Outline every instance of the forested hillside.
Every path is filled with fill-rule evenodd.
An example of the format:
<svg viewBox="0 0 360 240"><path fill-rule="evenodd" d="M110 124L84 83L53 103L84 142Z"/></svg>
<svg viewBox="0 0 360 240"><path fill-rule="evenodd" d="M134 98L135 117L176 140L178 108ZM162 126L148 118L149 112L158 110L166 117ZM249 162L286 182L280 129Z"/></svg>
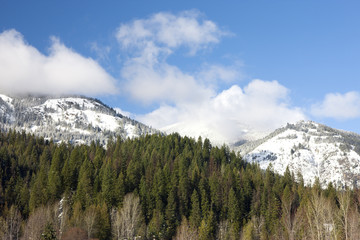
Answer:
<svg viewBox="0 0 360 240"><path fill-rule="evenodd" d="M298 184L293 175L287 170L283 177L273 173L270 166L266 171L261 170L258 165L247 163L226 147L212 147L209 140L193 139L173 134L168 136L152 135L130 140L109 140L106 151L100 144L75 146L63 143L59 145L31 135L11 131L7 133L0 133L0 229L0 236L4 239L202 239L360 239L359 216L359 206L360 194L357 189L336 191L330 184L326 190L321 189L318 180L313 187L304 187L301 176L297 176Z"/></svg>

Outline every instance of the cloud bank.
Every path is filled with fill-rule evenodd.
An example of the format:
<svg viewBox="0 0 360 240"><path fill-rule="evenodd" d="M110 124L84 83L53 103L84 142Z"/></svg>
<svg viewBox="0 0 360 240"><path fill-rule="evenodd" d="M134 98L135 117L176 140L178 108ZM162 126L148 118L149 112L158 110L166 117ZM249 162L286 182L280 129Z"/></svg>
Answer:
<svg viewBox="0 0 360 240"><path fill-rule="evenodd" d="M10 30L0 33L0 92L8 94L83 94L92 96L102 94L112 94L117 92L114 79L93 59L84 57L64 45L56 38L52 37L48 56L44 55L35 48L26 43L22 35L15 30Z"/></svg>
<svg viewBox="0 0 360 240"><path fill-rule="evenodd" d="M332 118L338 120L347 120L356 118L360 117L360 92L351 91L344 94L336 93L331 93L327 94L322 102L312 105L311 110L312 115L322 118Z"/></svg>
<svg viewBox="0 0 360 240"><path fill-rule="evenodd" d="M184 52L187 57L196 57L205 49L209 49L215 44L219 43L221 39L229 34L218 27L216 23L205 19L197 12L183 12L176 15L168 13L159 13L144 19L137 19L119 27L116 36L121 49L128 56L122 69L121 73L124 80L124 87L132 98L143 103L152 103L159 104L158 108L147 114L137 115L137 119L147 124L168 132L175 132L194 137L203 136L219 143L231 143L243 138L251 139L263 136L278 127L290 122L294 122L305 118L303 111L290 105L289 90L276 81L253 80L242 88L236 82L242 80L241 64L235 63L229 66L205 63L195 72L185 72L178 67L170 64L168 60L170 56Z"/></svg>
<svg viewBox="0 0 360 240"><path fill-rule="evenodd" d="M142 121L148 124L169 132L179 132L185 135L196 137L200 136L207 137L219 144L236 142L241 139L256 139L264 136L273 130L289 122L295 122L306 118L301 109L297 108L291 107L289 103L289 90L275 81L254 80L242 89L239 85L234 85L203 102L179 104L175 106L164 105L149 114L137 117Z"/></svg>

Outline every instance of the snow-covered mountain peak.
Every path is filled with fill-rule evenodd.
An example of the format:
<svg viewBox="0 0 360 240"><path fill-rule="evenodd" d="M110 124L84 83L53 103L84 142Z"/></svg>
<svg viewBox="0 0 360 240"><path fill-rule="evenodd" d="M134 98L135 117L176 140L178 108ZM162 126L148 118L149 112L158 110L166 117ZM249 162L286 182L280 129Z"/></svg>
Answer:
<svg viewBox="0 0 360 240"><path fill-rule="evenodd" d="M1 94L0 93L0 98L5 102L8 104L11 104L12 100L13 99L5 95Z"/></svg>
<svg viewBox="0 0 360 240"><path fill-rule="evenodd" d="M91 98L74 96L66 97L36 97L32 96L22 97L9 97L5 95L0 95L0 127L4 130L14 128L19 131L24 130L47 138L51 138L57 141L69 141L75 143L84 143L88 144L94 140L106 144L108 138L111 136L115 137L120 136L123 138L131 138L146 134L151 134L159 131L148 127L143 124L121 115L111 108L108 107L99 101Z"/></svg>
<svg viewBox="0 0 360 240"><path fill-rule="evenodd" d="M46 100L46 102L40 106L44 107L42 108L47 108L57 110L60 108L61 109L72 107L79 108L83 109L81 110L91 109L95 108L96 105L100 105L100 104L93 101L91 101L88 99L83 98L79 98L69 97L70 98L50 99Z"/></svg>
<svg viewBox="0 0 360 240"><path fill-rule="evenodd" d="M299 171L302 175L306 184L312 184L317 176L320 180L321 184L324 186L331 182L338 186L351 186L354 184L360 185L360 154L360 135L334 129L321 124L310 121L301 121L295 124L290 124L273 132L273 133L263 139L253 142L246 143L238 148L246 160L259 163L261 168L266 169L271 163L275 171L281 174L285 171L287 166L296 175Z"/></svg>

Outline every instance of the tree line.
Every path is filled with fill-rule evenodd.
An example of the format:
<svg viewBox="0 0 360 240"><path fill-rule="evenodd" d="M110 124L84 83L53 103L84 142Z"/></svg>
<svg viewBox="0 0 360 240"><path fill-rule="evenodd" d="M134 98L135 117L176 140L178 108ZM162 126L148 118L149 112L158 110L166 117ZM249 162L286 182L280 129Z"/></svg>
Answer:
<svg viewBox="0 0 360 240"><path fill-rule="evenodd" d="M292 173L288 170L281 176L274 173L270 167L265 171L260 169L258 165L248 163L226 146L218 147L212 145L208 139L182 137L178 134L163 136L154 134L134 139L109 139L106 150L98 143L76 146L66 143L58 144L30 134L11 131L0 133L0 236L5 239L218 239L360 239L360 217L359 213L360 193L357 189L337 189L331 184L323 190L317 180L312 187L304 185L301 175Z"/></svg>

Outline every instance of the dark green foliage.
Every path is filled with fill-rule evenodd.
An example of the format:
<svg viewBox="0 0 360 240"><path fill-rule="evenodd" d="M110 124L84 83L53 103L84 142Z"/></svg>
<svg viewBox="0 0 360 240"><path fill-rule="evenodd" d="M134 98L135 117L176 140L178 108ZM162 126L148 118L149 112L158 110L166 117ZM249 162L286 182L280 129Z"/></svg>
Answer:
<svg viewBox="0 0 360 240"><path fill-rule="evenodd" d="M203 232L204 236L215 236L217 222L237 213L242 214L235 217L238 231L240 229L242 216L246 216L247 208L239 208L245 204L242 199L251 199L252 190L244 191L242 187L239 172L246 165L239 156L232 153L224 146L220 148L212 147L208 139L196 141L190 138L182 138L177 134L164 137L157 135L148 136L134 140L123 141L119 139L111 143L106 151L94 141L90 146L53 145L31 136L11 132L1 135L0 155L1 159L1 194L5 194L6 204L17 203L23 216L27 216L39 206L54 203L64 196L68 196L71 209L70 215L72 224L81 227L81 219L83 214L90 205L95 204L101 207L98 234L100 239L111 239L110 209L121 207L124 196L130 192L136 192L140 198L144 221L148 226L148 235L152 234L158 238L172 239L182 218L188 218L192 227L200 228L203 220L206 227ZM232 212L232 207L227 214L228 197L230 189L238 191L235 198L242 193L242 197L235 200L231 198L231 204L236 203L236 212ZM250 174L248 179L244 179L244 186L252 186L252 180ZM15 151L8 151L15 148Z"/></svg>
<svg viewBox="0 0 360 240"><path fill-rule="evenodd" d="M110 217L106 203L103 203L100 208L98 224L98 232L97 237L100 239L111 239L111 232Z"/></svg>
<svg viewBox="0 0 360 240"><path fill-rule="evenodd" d="M165 218L163 214L163 213L156 209L155 209L152 215L152 218L148 226L148 234L150 238L161 239L163 239L166 234L166 229Z"/></svg>
<svg viewBox="0 0 360 240"><path fill-rule="evenodd" d="M80 202L83 208L89 206L91 203L93 195L92 186L92 179L93 175L92 174L94 169L93 168L92 164L86 155L84 153L84 159L80 169L79 177L77 186L76 197L75 195L76 200Z"/></svg>
<svg viewBox="0 0 360 240"><path fill-rule="evenodd" d="M178 206L176 192L176 188L170 191L169 196L167 200L167 206L165 212L166 225L167 229L166 230L166 238L170 239L175 233L179 220L179 218L178 213L179 215Z"/></svg>
<svg viewBox="0 0 360 240"><path fill-rule="evenodd" d="M49 200L52 202L59 198L62 192L63 182L61 176L61 169L65 158L64 154L64 145L59 146L61 147L56 148L56 149L52 158L51 164L48 176L48 187L47 185L48 190Z"/></svg>
<svg viewBox="0 0 360 240"><path fill-rule="evenodd" d="M232 231L236 232L240 232L241 221L241 213L242 215L241 209L239 203L239 197L238 197L233 189L234 188L231 188L229 194L228 199L229 197L228 204L228 219L231 225L231 227Z"/></svg>
<svg viewBox="0 0 360 240"><path fill-rule="evenodd" d="M299 183L295 182L293 174L287 169L283 178L274 173L270 165L266 171L260 170L259 166L244 162L239 155L232 152L225 146L213 147L208 139L202 141L173 134L168 136L153 135L134 139L111 141L106 150L94 142L89 146L74 146L67 144L56 145L30 135L11 131L0 134L0 219L7 219L7 207L13 205L17 207L25 221L40 206L54 204L65 196L68 209L67 230L84 228L85 213L89 213L90 206L97 206L96 222L93 236L102 239L112 239L112 212L123 207L124 196L132 192L139 197L144 235L149 239L173 239L182 219L188 219L189 228L194 229L200 239L216 239L221 223L225 224L222 230L225 235L238 240L240 235L268 239L280 232L285 221L284 214L284 206L288 207L289 220L294 218L298 208L303 207L308 203L307 196L312 192L323 193L334 205L338 204L336 189L331 185L323 192L317 180L313 189L305 188L300 176ZM55 239L54 225L47 224L42 239Z"/></svg>
<svg viewBox="0 0 360 240"><path fill-rule="evenodd" d="M208 240L215 239L216 227L216 220L213 211L211 211L206 215L205 215L203 219L199 228L199 239L202 240Z"/></svg>
<svg viewBox="0 0 360 240"><path fill-rule="evenodd" d="M51 223L47 223L44 231L41 236L41 240L55 240L57 239L56 235L56 231L54 229L53 225Z"/></svg>
<svg viewBox="0 0 360 240"><path fill-rule="evenodd" d="M114 176L115 175L110 165L111 164L104 164L102 169L103 171L101 175L103 176L102 181L102 185L101 190L103 194L102 195L104 196L102 196L108 206L112 206L115 205L115 181L116 183Z"/></svg>
<svg viewBox="0 0 360 240"><path fill-rule="evenodd" d="M199 197L198 193L195 188L191 196L191 208L190 221L191 225L196 226L194 227L199 227L201 222L202 217L200 205Z"/></svg>

